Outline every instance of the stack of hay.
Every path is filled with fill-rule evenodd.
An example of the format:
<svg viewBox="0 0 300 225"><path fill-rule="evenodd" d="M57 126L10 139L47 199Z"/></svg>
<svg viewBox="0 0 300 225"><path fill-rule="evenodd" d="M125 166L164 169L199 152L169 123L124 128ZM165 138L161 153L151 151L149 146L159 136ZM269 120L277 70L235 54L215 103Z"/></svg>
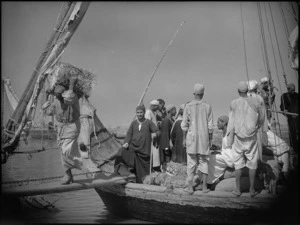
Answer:
<svg viewBox="0 0 300 225"><path fill-rule="evenodd" d="M52 73L53 78L52 82L51 89L54 89L56 85L60 84L68 88L70 83L69 78L72 76L77 78L74 89L73 91L79 96L83 96L83 95L87 98L91 95L91 91L92 89L95 85L95 75L91 72L87 70L75 67L70 64L61 62L58 62L54 67Z"/></svg>
<svg viewBox="0 0 300 225"><path fill-rule="evenodd" d="M145 184L157 185L166 187L181 188L185 187L186 175L187 177L186 169L186 165L185 165L178 163L172 162L168 162L166 172L162 172L160 173L156 172L146 176L143 182Z"/></svg>

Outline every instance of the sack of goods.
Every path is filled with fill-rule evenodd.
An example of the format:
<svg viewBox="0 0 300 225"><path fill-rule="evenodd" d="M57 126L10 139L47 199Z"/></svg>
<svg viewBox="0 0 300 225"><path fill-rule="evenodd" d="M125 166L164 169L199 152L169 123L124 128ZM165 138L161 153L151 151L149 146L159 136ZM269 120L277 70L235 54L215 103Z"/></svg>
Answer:
<svg viewBox="0 0 300 225"><path fill-rule="evenodd" d="M75 77L77 79L73 90L78 96L82 96L84 95L87 99L91 94L92 89L95 85L96 80L95 82L96 75L91 72L87 70L75 67L70 64L61 62L58 62L54 67L51 74L52 76L52 82L51 88L54 89L56 85L60 84L66 87L69 87L70 83L70 79L71 77Z"/></svg>

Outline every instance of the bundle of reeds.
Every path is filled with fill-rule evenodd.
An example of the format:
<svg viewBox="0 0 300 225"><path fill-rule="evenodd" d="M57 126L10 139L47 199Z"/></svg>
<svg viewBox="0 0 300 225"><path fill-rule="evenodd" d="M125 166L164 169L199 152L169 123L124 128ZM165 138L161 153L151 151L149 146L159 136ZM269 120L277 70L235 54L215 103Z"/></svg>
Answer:
<svg viewBox="0 0 300 225"><path fill-rule="evenodd" d="M94 86L96 81L95 80L95 74L85 69L75 67L68 63L60 62L58 63L57 63L53 69L52 75L54 76L54 80L52 88L59 84L65 86L65 87L69 87L70 81L70 77L76 77L77 81L76 82L73 90L76 94L80 96L84 96L88 98L91 94L92 89Z"/></svg>

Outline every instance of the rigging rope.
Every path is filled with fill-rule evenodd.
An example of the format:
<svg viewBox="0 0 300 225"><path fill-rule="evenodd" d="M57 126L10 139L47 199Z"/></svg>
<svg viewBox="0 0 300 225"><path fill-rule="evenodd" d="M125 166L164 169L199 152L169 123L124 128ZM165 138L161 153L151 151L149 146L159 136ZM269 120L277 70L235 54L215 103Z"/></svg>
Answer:
<svg viewBox="0 0 300 225"><path fill-rule="evenodd" d="M283 23L284 24L285 32L288 44L288 49L290 55L291 49L291 44L289 38L289 32L286 20L283 9L281 2L279 2L279 6L281 10L280 10L281 12ZM296 71L294 70L295 77L298 79L298 75Z"/></svg>
<svg viewBox="0 0 300 225"><path fill-rule="evenodd" d="M268 18L266 9L266 5L264 3L264 9L266 20L268 31L270 39L272 49L274 60L275 67L276 71L276 74L278 79L278 83L281 88L279 77L279 73L278 70L277 63L275 55L274 47L272 38L270 30ZM278 115L276 114L277 115L277 119L279 126L280 137L282 138L281 129L280 124L278 119ZM271 76L271 72L270 75L270 79L272 79ZM275 107L275 111L276 109L276 105L274 105ZM281 94L282 96L282 93Z"/></svg>
<svg viewBox="0 0 300 225"><path fill-rule="evenodd" d="M271 15L272 21L273 26L276 39L276 41L277 45L280 58L280 60L283 72L283 75L286 86L287 88L287 81L285 72L283 63L282 56L280 50L279 43L276 30L275 24L273 16L272 9L270 3L269 4L268 2ZM282 91L281 92L282 94Z"/></svg>
<svg viewBox="0 0 300 225"><path fill-rule="evenodd" d="M264 30L262 17L261 12L261 10L259 2L257 3L258 13L259 19L261 32L261 36L263 44L263 48L266 60L267 71L267 75L269 79L271 75L269 63L268 54L266 45L265 36Z"/></svg>
<svg viewBox="0 0 300 225"><path fill-rule="evenodd" d="M270 3L269 4L269 8L272 20L272 22L273 26L276 39L276 41L277 45L280 58L280 60L283 72L283 75L286 87L287 87L287 81L285 72L283 64L283 62L280 50L277 34L274 20L272 10ZM291 138L291 134L290 133L288 129L288 132L290 141L290 145L294 148L296 148L296 146L292 146ZM285 107L285 102L284 98L281 98L283 103L284 110L286 110ZM280 93L281 91L281 97L283 93L283 92L281 88L281 86L279 82ZM286 118L288 119L287 116ZM278 78L279 80L279 77Z"/></svg>
<svg viewBox="0 0 300 225"><path fill-rule="evenodd" d="M243 18L242 9L242 2L240 2L241 14L243 33L243 39L244 53L244 57L245 61L246 73L248 82L249 84L249 78L248 69L247 62L246 47L245 43L244 28Z"/></svg>

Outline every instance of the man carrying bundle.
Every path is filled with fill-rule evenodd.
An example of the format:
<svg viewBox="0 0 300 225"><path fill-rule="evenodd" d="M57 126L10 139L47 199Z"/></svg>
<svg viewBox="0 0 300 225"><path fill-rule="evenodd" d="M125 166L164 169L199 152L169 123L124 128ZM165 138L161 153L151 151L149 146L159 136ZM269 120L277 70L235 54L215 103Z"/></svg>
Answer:
<svg viewBox="0 0 300 225"><path fill-rule="evenodd" d="M160 163L159 144L159 138L160 134L159 125L157 121L156 113L159 107L159 102L156 100L152 100L150 103L150 108L146 110L145 117L145 118L150 120L154 123L157 128L157 137L156 141L152 144L151 149L152 147L151 153L152 151L152 162L153 170L158 172L162 171L160 169Z"/></svg>
<svg viewBox="0 0 300 225"><path fill-rule="evenodd" d="M76 158L80 157L77 141L78 136L80 127L79 115L79 104L78 97L73 91L74 85L77 78L70 77L70 83L69 90L70 91L66 92L66 87L62 85L56 85L56 86L53 92L47 92L48 95L52 93L55 97L54 101L51 105L49 100L44 104L42 108L45 112L46 115L54 115L58 123L57 136L57 140L58 144L61 149L61 154L62 164L66 173L62 179L61 185L69 184L73 182L73 177L71 171L72 168L78 168Z"/></svg>
<svg viewBox="0 0 300 225"><path fill-rule="evenodd" d="M207 185L208 164L209 156L209 151L211 144L212 140L213 124L213 115L211 106L209 104L202 100L204 93L204 85L200 84L195 84L194 89L194 100L193 100L187 104L184 110L182 124L181 122L181 127L184 133L183 138L183 145L186 146L187 156L187 183L188 187L183 189L190 194L193 194L194 191L193 186L193 180L198 170L202 173L203 177L203 193L209 192Z"/></svg>

